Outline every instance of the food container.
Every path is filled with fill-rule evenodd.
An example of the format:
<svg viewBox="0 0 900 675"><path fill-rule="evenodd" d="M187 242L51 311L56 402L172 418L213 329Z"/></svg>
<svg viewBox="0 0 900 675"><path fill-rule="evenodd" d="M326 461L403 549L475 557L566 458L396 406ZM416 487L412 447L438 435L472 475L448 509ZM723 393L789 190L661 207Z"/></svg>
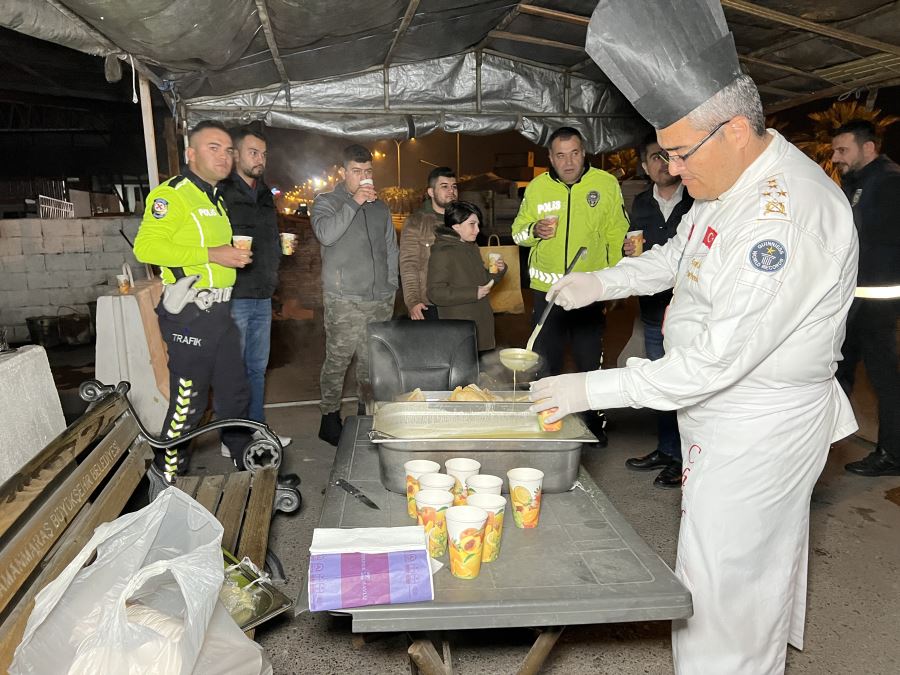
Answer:
<svg viewBox="0 0 900 675"><path fill-rule="evenodd" d="M291 608L295 603L265 579L261 580L258 571L243 561L239 561L223 548L224 563L228 580L226 582L238 587L247 595L245 606L238 609L230 608L229 611L243 632L249 630Z"/></svg>
<svg viewBox="0 0 900 675"><path fill-rule="evenodd" d="M553 432L542 431L537 414L529 412L530 402L522 401L523 393L517 393L518 401L513 402L513 392L494 392L503 400L492 402L451 402L446 400L451 392L422 392L426 400L422 402L401 402L377 403L370 438L378 449L380 481L387 490L402 494L406 492L404 463L413 459L427 459L442 463L453 457L467 457L481 462L481 473L503 476L512 468L525 466L541 470L545 475L543 489L545 493L565 492L571 489L577 478L583 443L597 442L578 416L571 415L564 418L561 430ZM503 492L508 492L508 485L504 484Z"/></svg>

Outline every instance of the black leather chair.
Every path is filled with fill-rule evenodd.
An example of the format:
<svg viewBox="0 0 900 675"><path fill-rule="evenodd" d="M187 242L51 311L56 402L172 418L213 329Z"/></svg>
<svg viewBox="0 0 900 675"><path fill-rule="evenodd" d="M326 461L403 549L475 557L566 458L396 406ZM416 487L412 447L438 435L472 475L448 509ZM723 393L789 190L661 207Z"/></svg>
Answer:
<svg viewBox="0 0 900 675"><path fill-rule="evenodd" d="M372 392L376 401L390 401L398 394L419 388L425 391L445 391L476 382L478 378L478 358L475 322L462 320L415 321L409 320L383 321L368 324L368 343Z"/></svg>

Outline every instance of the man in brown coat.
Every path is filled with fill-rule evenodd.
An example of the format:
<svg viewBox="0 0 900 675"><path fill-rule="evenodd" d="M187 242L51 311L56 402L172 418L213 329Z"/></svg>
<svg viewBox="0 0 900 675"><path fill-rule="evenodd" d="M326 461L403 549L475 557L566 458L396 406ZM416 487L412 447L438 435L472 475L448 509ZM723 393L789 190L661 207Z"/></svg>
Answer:
<svg viewBox="0 0 900 675"><path fill-rule="evenodd" d="M399 248L399 266L404 300L411 320L438 319L436 307L429 301L427 294L427 272L431 248L435 240L435 228L443 223L443 215L446 206L457 199L457 181L454 171L448 167L437 167L429 173L427 193L430 199L423 203L422 207L407 218L402 229Z"/></svg>

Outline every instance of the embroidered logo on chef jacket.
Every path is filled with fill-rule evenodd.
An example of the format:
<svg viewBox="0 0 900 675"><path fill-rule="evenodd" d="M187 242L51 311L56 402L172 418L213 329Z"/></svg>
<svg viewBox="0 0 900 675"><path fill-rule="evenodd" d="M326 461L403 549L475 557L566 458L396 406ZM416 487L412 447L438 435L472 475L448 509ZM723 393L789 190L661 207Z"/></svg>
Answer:
<svg viewBox="0 0 900 675"><path fill-rule="evenodd" d="M586 199L588 204L591 208L595 207L599 203L600 197L599 192L592 190L586 195Z"/></svg>
<svg viewBox="0 0 900 675"><path fill-rule="evenodd" d="M699 273L702 266L702 261L697 258L693 258L690 262L686 274L686 278L690 281L695 283L699 283Z"/></svg>
<svg viewBox="0 0 900 675"><path fill-rule="evenodd" d="M717 231L712 228L708 226L703 238L702 243L709 249L710 249L717 236Z"/></svg>
<svg viewBox="0 0 900 675"><path fill-rule="evenodd" d="M751 248L749 256L750 262L755 269L765 272L775 272L784 267L786 260L786 248L778 241L769 239L758 242Z"/></svg>
<svg viewBox="0 0 900 675"><path fill-rule="evenodd" d="M162 198L158 198L154 200L151 208L151 212L154 218L161 219L167 215L168 207L168 201Z"/></svg>
<svg viewBox="0 0 900 675"><path fill-rule="evenodd" d="M855 190L852 197L851 202L851 207L855 207L859 202L862 195L863 190L861 188Z"/></svg>
<svg viewBox="0 0 900 675"><path fill-rule="evenodd" d="M763 180L760 184L760 205L759 218L766 219L786 219L790 218L788 193L783 187L783 182L779 176Z"/></svg>

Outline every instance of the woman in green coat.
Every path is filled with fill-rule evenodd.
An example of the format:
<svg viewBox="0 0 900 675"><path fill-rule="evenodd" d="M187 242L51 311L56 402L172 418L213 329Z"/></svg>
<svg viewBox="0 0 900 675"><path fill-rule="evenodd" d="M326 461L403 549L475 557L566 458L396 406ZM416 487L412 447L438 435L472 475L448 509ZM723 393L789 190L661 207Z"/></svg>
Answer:
<svg viewBox="0 0 900 675"><path fill-rule="evenodd" d="M437 308L439 319L464 319L476 322L478 350L482 352L495 348L494 322L493 313L488 297L492 286L504 276L507 265L501 260L497 261L497 273L490 273L485 267L478 247L475 242L482 217L480 209L472 203L457 201L445 207L444 225L437 228L428 268L427 295Z"/></svg>

